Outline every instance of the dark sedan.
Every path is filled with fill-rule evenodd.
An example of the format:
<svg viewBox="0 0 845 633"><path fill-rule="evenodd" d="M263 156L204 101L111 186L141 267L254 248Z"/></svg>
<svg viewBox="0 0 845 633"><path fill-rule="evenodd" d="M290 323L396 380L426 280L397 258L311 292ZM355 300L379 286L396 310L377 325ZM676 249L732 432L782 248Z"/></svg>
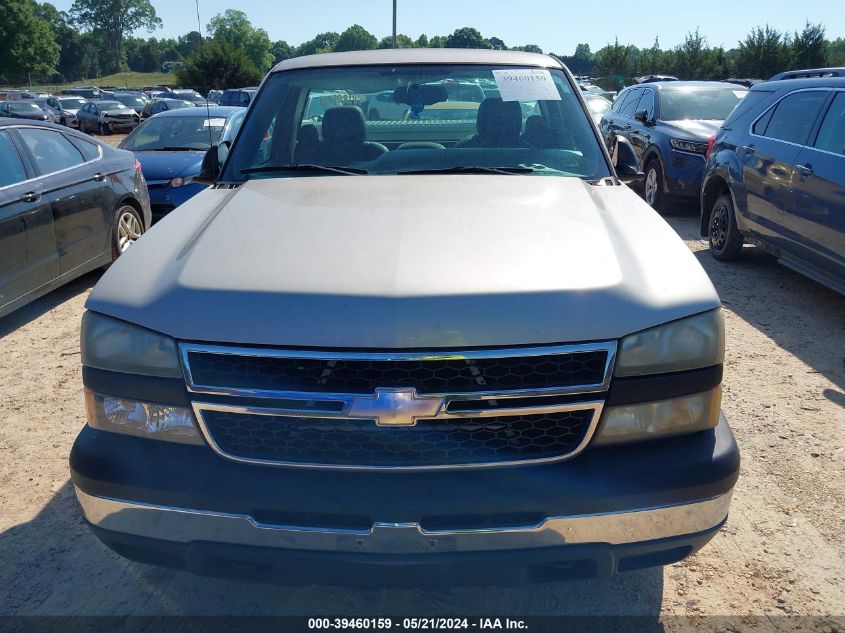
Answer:
<svg viewBox="0 0 845 633"><path fill-rule="evenodd" d="M79 276L111 262L134 243L151 224L151 216L147 189L139 164L131 153L106 146L85 135L58 125L22 121L18 119L0 118L0 317Z"/></svg>
<svg viewBox="0 0 845 633"><path fill-rule="evenodd" d="M7 101L0 104L0 117L4 117L37 121L47 121L52 122L52 115L33 101L29 100L23 101Z"/></svg>
<svg viewBox="0 0 845 633"><path fill-rule="evenodd" d="M641 168L645 174L644 195L647 203L660 213L666 212L674 200L696 201L700 190L708 140L734 108L747 93L747 89L738 85L718 82L662 81L628 87L619 94L610 110L603 115L600 128L610 149L620 136L632 146L639 158Z"/></svg>

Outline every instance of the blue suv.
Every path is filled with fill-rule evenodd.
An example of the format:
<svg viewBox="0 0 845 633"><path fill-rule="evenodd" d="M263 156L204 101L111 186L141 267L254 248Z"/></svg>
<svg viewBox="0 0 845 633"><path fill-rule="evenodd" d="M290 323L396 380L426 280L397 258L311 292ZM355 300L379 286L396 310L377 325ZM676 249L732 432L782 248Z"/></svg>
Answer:
<svg viewBox="0 0 845 633"><path fill-rule="evenodd" d="M747 93L746 87L730 83L687 81L656 81L628 87L620 93L609 110L603 116L600 129L608 148L612 151L619 139L630 144L638 157L640 166L645 175L644 196L647 203L660 213L666 212L674 201L698 201L709 138Z"/></svg>
<svg viewBox="0 0 845 633"><path fill-rule="evenodd" d="M701 193L701 235L709 238L710 251L717 260L731 260L739 256L744 242L756 245L778 257L781 263L845 295L845 73L830 69L826 72L803 71L797 75L782 74L767 82L755 85L714 137L707 161Z"/></svg>

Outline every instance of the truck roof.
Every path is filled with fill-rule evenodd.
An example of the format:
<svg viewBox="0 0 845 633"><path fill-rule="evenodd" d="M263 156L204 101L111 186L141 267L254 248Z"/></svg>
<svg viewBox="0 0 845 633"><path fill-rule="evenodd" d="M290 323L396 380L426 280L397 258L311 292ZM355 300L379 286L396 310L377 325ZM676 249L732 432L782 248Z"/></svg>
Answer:
<svg viewBox="0 0 845 633"><path fill-rule="evenodd" d="M551 56L541 54L518 51L501 51L481 49L411 48L388 49L318 54L294 58L283 61L276 65L271 72L297 69L339 66L409 64L450 64L457 63L526 66L553 68L561 68L562 64Z"/></svg>

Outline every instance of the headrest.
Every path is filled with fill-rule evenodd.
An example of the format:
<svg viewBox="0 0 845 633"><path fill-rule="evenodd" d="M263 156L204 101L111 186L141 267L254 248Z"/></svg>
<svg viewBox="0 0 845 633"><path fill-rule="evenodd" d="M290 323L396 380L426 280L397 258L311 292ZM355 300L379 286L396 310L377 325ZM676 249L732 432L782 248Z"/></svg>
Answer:
<svg viewBox="0 0 845 633"><path fill-rule="evenodd" d="M328 109L324 115L322 123L323 139L327 142L343 143L356 142L364 142L366 138L365 120L363 112L358 106L342 106Z"/></svg>
<svg viewBox="0 0 845 633"><path fill-rule="evenodd" d="M300 127L297 134L297 141L304 145L315 145L319 144L319 132L317 128L314 124L305 124Z"/></svg>
<svg viewBox="0 0 845 633"><path fill-rule="evenodd" d="M479 106L476 125L478 133L483 137L509 137L518 136L522 129L522 115L521 108L518 102L514 101L503 102L500 98L487 98Z"/></svg>

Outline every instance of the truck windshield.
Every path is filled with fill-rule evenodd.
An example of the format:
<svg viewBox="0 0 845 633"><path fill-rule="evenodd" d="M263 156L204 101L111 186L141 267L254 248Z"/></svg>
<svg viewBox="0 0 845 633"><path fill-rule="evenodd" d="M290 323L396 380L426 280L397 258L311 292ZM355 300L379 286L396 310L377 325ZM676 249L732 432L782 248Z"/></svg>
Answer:
<svg viewBox="0 0 845 633"><path fill-rule="evenodd" d="M486 65L373 65L353 67L332 67L285 71L271 75L248 115L243 130L231 152L222 178L228 182L257 178L296 177L347 174L496 173L566 176L594 179L609 176L609 168L588 119L571 85L562 70Z"/></svg>

